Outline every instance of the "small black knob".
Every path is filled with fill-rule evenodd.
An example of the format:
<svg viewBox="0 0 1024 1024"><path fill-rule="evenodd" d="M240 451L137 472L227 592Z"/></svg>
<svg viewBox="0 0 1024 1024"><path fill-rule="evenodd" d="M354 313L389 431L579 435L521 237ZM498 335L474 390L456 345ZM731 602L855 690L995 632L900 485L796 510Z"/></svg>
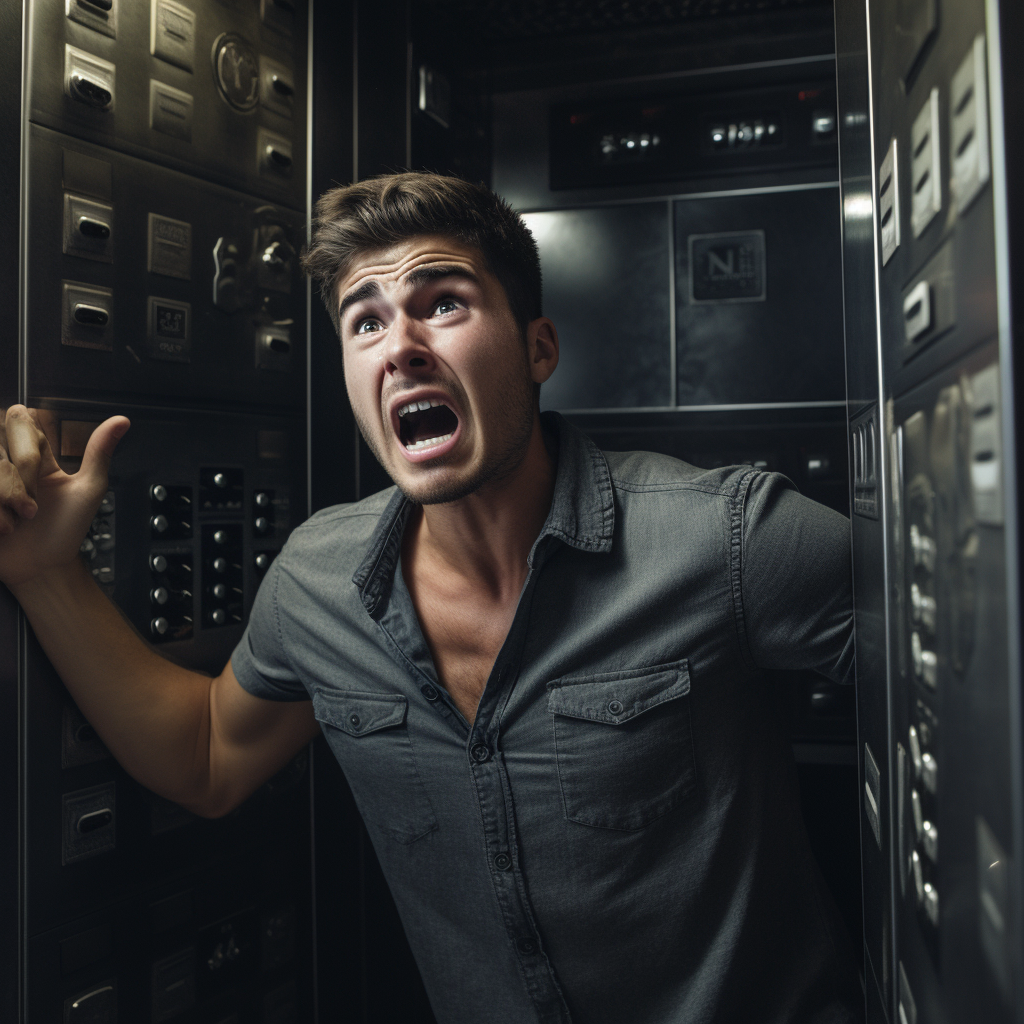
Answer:
<svg viewBox="0 0 1024 1024"><path fill-rule="evenodd" d="M217 573L224 573L228 567L226 559L222 557L218 557L213 560L212 567Z"/></svg>
<svg viewBox="0 0 1024 1024"><path fill-rule="evenodd" d="M223 625L226 621L226 612L221 608L216 608L210 614L210 621L216 625Z"/></svg>
<svg viewBox="0 0 1024 1024"><path fill-rule="evenodd" d="M154 534L161 534L165 532L170 524L164 515L156 515L151 518L150 522L151 528Z"/></svg>
<svg viewBox="0 0 1024 1024"><path fill-rule="evenodd" d="M229 482L228 477L223 472L217 472L213 478L213 483L219 488L224 488L228 486Z"/></svg>
<svg viewBox="0 0 1024 1024"><path fill-rule="evenodd" d="M264 508L270 504L270 495L266 492L260 491L255 493L254 498L254 502L257 507Z"/></svg>
<svg viewBox="0 0 1024 1024"><path fill-rule="evenodd" d="M227 531L223 530L218 530L213 533L212 538L214 542L219 545L223 545L228 542L229 538Z"/></svg>
<svg viewBox="0 0 1024 1024"><path fill-rule="evenodd" d="M162 606L168 602L170 594L166 587L158 587L151 590L150 595L152 603Z"/></svg>
<svg viewBox="0 0 1024 1024"><path fill-rule="evenodd" d="M270 531L271 525L269 519L265 517L261 516L256 518L254 525L256 532L260 534L265 534Z"/></svg>
<svg viewBox="0 0 1024 1024"><path fill-rule="evenodd" d="M266 571L271 561L269 556L265 553L260 553L256 555L254 560L256 568L260 571Z"/></svg>
<svg viewBox="0 0 1024 1024"><path fill-rule="evenodd" d="M227 597L227 586L223 583L215 583L211 589L212 596L220 601Z"/></svg>
<svg viewBox="0 0 1024 1024"><path fill-rule="evenodd" d="M167 619L161 616L153 619L150 624L150 629L153 634L161 636L165 635L169 627L169 623Z"/></svg>
<svg viewBox="0 0 1024 1024"><path fill-rule="evenodd" d="M153 484L150 489L150 496L153 501L162 502L166 500L168 496L167 489L161 484Z"/></svg>
<svg viewBox="0 0 1024 1024"><path fill-rule="evenodd" d="M166 558L163 554L156 554L151 555L149 564L152 571L158 573L165 573L169 565Z"/></svg>

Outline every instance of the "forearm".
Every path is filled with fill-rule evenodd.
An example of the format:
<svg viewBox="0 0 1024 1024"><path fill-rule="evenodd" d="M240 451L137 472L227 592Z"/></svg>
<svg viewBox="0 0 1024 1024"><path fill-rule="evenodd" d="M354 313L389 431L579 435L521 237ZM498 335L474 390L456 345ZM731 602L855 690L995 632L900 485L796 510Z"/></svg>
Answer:
<svg viewBox="0 0 1024 1024"><path fill-rule="evenodd" d="M47 656L82 711L120 764L138 781L159 794L201 812L210 800L210 700L211 678L179 667L156 654L140 639L92 579L85 567L76 559L67 566L36 577L13 588Z"/></svg>

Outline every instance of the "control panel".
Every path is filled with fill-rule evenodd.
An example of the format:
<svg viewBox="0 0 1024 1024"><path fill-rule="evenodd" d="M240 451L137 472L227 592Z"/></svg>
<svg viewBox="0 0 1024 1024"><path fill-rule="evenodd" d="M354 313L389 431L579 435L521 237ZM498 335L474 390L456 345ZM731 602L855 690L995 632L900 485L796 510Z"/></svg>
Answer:
<svg viewBox="0 0 1024 1024"><path fill-rule="evenodd" d="M213 2L180 3L175 0L68 0L61 2L37 0L29 4L32 74L29 84L30 118L34 123L215 181L301 209L305 201L306 76L306 6L303 0L262 0L244 4Z"/></svg>

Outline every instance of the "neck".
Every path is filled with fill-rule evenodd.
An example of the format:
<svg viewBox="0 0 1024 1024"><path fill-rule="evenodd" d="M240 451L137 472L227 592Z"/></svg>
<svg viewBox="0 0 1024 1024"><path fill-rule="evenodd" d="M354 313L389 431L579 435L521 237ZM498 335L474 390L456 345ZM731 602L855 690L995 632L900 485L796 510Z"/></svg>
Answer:
<svg viewBox="0 0 1024 1024"><path fill-rule="evenodd" d="M554 491L555 465L545 446L538 414L534 421L525 457L516 469L499 480L491 481L472 494L455 502L423 506L406 532L407 551L419 558L441 563L445 569L490 592L496 597L518 596L526 577L528 555L548 515Z"/></svg>

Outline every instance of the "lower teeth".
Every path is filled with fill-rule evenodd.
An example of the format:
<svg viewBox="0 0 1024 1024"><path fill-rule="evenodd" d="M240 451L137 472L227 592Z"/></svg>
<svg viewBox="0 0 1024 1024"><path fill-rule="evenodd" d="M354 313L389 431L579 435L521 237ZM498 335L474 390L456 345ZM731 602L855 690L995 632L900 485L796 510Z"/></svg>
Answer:
<svg viewBox="0 0 1024 1024"><path fill-rule="evenodd" d="M413 451L438 445L446 441L452 437L454 433L449 433L442 436L426 439L411 443L406 445L407 450Z"/></svg>

